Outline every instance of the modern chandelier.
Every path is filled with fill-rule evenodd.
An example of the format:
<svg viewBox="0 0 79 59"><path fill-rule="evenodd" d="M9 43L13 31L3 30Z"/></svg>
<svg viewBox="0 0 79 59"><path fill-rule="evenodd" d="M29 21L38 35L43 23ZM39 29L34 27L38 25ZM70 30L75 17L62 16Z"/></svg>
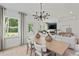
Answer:
<svg viewBox="0 0 79 59"><path fill-rule="evenodd" d="M42 7L42 3L40 3L40 8L41 10L39 15L37 11L36 10L36 14L33 14L35 20L36 18L38 21L42 20L40 21L44 21L44 20L49 18L47 17L51 15L47 12L41 9L44 7Z"/></svg>

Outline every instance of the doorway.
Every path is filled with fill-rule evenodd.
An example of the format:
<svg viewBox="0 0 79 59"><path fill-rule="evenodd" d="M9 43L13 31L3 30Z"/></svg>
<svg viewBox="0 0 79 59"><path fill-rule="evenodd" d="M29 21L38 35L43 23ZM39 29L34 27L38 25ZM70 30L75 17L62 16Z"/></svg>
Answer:
<svg viewBox="0 0 79 59"><path fill-rule="evenodd" d="M4 18L3 21L4 19L3 24L4 28L3 29L4 33L3 37L4 35L4 49L10 48L21 45L21 33L20 28L21 30L20 23L21 22L20 19L18 12L16 12L12 10L7 10L9 11L5 12L7 14L4 14ZM17 15L18 15L18 16L17 17Z"/></svg>

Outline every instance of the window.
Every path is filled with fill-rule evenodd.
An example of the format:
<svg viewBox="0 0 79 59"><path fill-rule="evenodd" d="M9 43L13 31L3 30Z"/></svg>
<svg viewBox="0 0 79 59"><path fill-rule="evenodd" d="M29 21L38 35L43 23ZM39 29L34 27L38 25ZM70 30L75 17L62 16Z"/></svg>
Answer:
<svg viewBox="0 0 79 59"><path fill-rule="evenodd" d="M33 31L33 27L32 29L33 25L32 23L29 23L28 26L29 33L31 31Z"/></svg>
<svg viewBox="0 0 79 59"><path fill-rule="evenodd" d="M5 20L5 35L6 39L8 37L13 37L17 35L18 33L18 19L14 18L12 18L6 17Z"/></svg>

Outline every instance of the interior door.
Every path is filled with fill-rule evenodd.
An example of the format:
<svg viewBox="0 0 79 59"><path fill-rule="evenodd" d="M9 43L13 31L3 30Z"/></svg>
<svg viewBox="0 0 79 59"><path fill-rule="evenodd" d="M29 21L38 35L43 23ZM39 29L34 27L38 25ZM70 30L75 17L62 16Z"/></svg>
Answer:
<svg viewBox="0 0 79 59"><path fill-rule="evenodd" d="M21 30L20 24L20 20L19 13L16 11L11 10L7 10L5 11L4 20L4 27L5 25L4 30L4 49L5 49L17 46L21 44L21 35L20 37L21 33L20 28Z"/></svg>

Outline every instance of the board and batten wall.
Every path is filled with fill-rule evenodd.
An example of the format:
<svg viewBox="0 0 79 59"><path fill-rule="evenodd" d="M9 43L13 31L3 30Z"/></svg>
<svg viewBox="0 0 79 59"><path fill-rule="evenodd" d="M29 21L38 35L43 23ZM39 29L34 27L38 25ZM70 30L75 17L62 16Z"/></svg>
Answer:
<svg viewBox="0 0 79 59"><path fill-rule="evenodd" d="M64 32L65 31L67 30L65 29L69 27L72 28L72 32L77 36L79 36L79 20L77 19L72 20L74 19L70 20L65 20L60 22L61 24L60 30L61 28Z"/></svg>

